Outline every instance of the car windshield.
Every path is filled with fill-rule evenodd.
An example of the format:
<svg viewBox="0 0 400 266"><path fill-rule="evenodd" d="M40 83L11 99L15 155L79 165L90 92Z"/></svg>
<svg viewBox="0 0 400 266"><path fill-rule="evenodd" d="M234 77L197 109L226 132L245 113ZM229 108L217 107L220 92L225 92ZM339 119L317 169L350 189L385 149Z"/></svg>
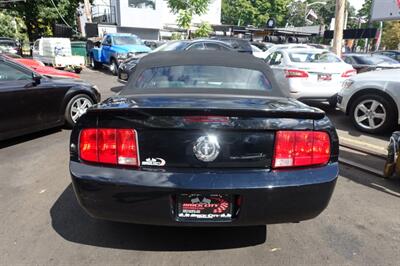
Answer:
<svg viewBox="0 0 400 266"><path fill-rule="evenodd" d="M155 49L151 52L169 51L183 50L187 45L187 43L186 42L176 41L174 42L170 42L166 43Z"/></svg>
<svg viewBox="0 0 400 266"><path fill-rule="evenodd" d="M397 64L399 63L395 60L389 57L380 55L375 55L373 56L355 56L354 58L357 63L360 64L375 65L385 63L393 64Z"/></svg>
<svg viewBox="0 0 400 266"><path fill-rule="evenodd" d="M12 47L16 46L15 42L11 41L0 41L0 46L3 47Z"/></svg>
<svg viewBox="0 0 400 266"><path fill-rule="evenodd" d="M142 42L139 38L135 36L131 36L127 35L128 36L114 36L113 39L114 45L135 45L142 44Z"/></svg>
<svg viewBox="0 0 400 266"><path fill-rule="evenodd" d="M302 51L298 51L296 52L289 52L289 56L291 61L297 63L338 63L342 61L337 57L337 56L332 53L328 52L318 52Z"/></svg>
<svg viewBox="0 0 400 266"><path fill-rule="evenodd" d="M156 67L144 70L140 75L134 85L135 88L143 90L144 89L175 88L181 88L190 89L194 88L205 89L229 89L266 91L272 89L271 84L267 78L262 72L255 70L240 68L220 66L194 65L185 65L181 66L170 66Z"/></svg>

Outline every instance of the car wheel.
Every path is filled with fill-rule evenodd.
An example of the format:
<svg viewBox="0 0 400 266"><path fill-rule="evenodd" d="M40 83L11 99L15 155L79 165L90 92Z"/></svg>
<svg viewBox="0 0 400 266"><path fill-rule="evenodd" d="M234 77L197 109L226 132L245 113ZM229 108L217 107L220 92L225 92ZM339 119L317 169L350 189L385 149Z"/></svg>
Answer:
<svg viewBox="0 0 400 266"><path fill-rule="evenodd" d="M394 111L396 107L391 104L389 100L384 97L380 95L363 95L355 101L352 106L350 114L352 121L356 128L361 131L374 134L383 132L388 131L394 128L396 121L396 112Z"/></svg>
<svg viewBox="0 0 400 266"><path fill-rule="evenodd" d="M110 67L110 70L114 76L117 76L118 74L118 65L115 59L112 59Z"/></svg>
<svg viewBox="0 0 400 266"><path fill-rule="evenodd" d="M71 99L67 105L65 112L65 116L66 124L71 127L74 126L78 119L85 113L87 109L93 105L93 100L88 96L84 94L80 94L75 96Z"/></svg>
<svg viewBox="0 0 400 266"><path fill-rule="evenodd" d="M80 74L82 70L81 68L77 68L75 70L74 68L74 72L77 74Z"/></svg>

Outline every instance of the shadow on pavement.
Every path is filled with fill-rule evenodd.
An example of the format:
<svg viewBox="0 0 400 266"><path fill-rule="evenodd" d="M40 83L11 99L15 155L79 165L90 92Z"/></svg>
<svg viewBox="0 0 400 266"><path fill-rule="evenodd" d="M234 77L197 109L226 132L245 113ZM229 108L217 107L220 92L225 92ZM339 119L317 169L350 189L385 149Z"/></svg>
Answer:
<svg viewBox="0 0 400 266"><path fill-rule="evenodd" d="M60 127L56 128L54 128L41 131L25 135L9 139L2 141L0 141L0 149L5 148L19 144L25 142L33 140L38 138L45 137L52 134L62 131L62 128Z"/></svg>
<svg viewBox="0 0 400 266"><path fill-rule="evenodd" d="M358 170L355 170L358 174L354 174L354 170L354 169L348 166L340 165L340 176L351 180L355 182L388 194L395 197L400 198L400 179L386 179L370 174L368 174Z"/></svg>
<svg viewBox="0 0 400 266"><path fill-rule="evenodd" d="M267 233L266 226L219 228L165 227L120 223L103 221L94 219L87 215L79 205L75 197L71 183L55 202L50 211L53 227L56 232L65 239L72 242L88 245L103 247L134 250L157 251L179 251L210 250L236 248L258 245L265 242Z"/></svg>

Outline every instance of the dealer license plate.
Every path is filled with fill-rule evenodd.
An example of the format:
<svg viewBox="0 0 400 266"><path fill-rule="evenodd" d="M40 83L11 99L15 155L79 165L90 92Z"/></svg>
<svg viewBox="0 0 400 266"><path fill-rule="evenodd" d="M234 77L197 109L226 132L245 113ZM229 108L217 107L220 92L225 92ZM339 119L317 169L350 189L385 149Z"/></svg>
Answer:
<svg viewBox="0 0 400 266"><path fill-rule="evenodd" d="M232 220L232 196L228 195L213 194L209 195L191 194L182 194L177 196L177 213L178 219L183 220L215 220L219 221L224 220Z"/></svg>

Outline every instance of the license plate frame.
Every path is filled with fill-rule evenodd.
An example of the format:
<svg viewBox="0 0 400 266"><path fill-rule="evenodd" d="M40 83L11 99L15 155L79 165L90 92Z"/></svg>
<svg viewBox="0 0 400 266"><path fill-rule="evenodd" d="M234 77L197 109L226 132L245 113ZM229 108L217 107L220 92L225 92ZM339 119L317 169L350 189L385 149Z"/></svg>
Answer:
<svg viewBox="0 0 400 266"><path fill-rule="evenodd" d="M317 80L320 81L332 81L332 74L319 73L317 77Z"/></svg>
<svg viewBox="0 0 400 266"><path fill-rule="evenodd" d="M231 221L233 216L234 203L234 198L232 195L224 194L180 194L176 196L176 217L178 221L210 222L214 222Z"/></svg>

